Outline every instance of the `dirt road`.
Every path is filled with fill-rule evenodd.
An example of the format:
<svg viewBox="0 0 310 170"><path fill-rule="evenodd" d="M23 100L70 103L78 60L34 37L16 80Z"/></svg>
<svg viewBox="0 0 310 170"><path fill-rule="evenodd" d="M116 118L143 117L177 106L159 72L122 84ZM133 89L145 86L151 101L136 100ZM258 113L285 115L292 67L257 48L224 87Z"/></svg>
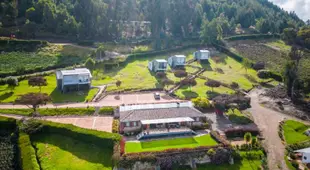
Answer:
<svg viewBox="0 0 310 170"><path fill-rule="evenodd" d="M290 117L286 115L272 110L267 108L262 107L259 103L259 95L260 91L258 90L254 90L248 94L251 98L251 107L249 110L252 114L255 122L258 126L259 128L262 132L264 138L265 138L264 142L263 142L266 147L268 151L268 164L270 169L273 170L279 169L284 170L288 170L288 169L284 160L285 152L285 147L280 138L278 135L278 129L279 121L281 121L285 118L290 118Z"/></svg>

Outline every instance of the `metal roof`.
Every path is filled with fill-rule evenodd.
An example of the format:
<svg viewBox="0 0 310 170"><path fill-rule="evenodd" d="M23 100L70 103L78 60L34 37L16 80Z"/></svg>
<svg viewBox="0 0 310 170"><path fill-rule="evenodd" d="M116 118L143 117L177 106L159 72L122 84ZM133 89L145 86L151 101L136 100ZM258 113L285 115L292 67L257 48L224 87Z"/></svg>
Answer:
<svg viewBox="0 0 310 170"><path fill-rule="evenodd" d="M91 72L90 73L89 69L85 68L76 68L72 70L60 70L56 71L56 75L57 79L61 79L64 77L62 76L72 75L76 75L87 74L91 76L89 77L92 77Z"/></svg>
<svg viewBox="0 0 310 170"><path fill-rule="evenodd" d="M201 52L211 52L208 50L198 50Z"/></svg>
<svg viewBox="0 0 310 170"><path fill-rule="evenodd" d="M175 57L182 58L186 58L186 56L184 55L175 55Z"/></svg>
<svg viewBox="0 0 310 170"><path fill-rule="evenodd" d="M168 108L186 107L193 107L193 106L192 102L181 102L179 103L169 103L153 104L136 105L130 105L120 106L119 110L121 111L119 112L127 111L136 110L151 109Z"/></svg>
<svg viewBox="0 0 310 170"><path fill-rule="evenodd" d="M192 118L188 117L179 117L177 118L171 118L161 119L145 120L141 120L141 122L143 125L148 124L154 124L169 123L185 122L194 122L194 120Z"/></svg>
<svg viewBox="0 0 310 170"><path fill-rule="evenodd" d="M164 59L157 59L154 61L161 62L168 62Z"/></svg>
<svg viewBox="0 0 310 170"><path fill-rule="evenodd" d="M308 148L306 148L294 151L294 152L305 153L310 153L310 147Z"/></svg>

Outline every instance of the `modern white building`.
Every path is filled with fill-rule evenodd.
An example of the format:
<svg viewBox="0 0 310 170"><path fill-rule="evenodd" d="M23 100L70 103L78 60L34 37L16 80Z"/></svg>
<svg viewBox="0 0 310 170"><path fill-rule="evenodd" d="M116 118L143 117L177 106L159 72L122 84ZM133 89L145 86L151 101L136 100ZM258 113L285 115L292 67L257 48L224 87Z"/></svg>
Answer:
<svg viewBox="0 0 310 170"><path fill-rule="evenodd" d="M302 161L301 159L302 163L306 163L306 164L310 163L310 147L308 148L306 148L294 151L296 153L302 153Z"/></svg>
<svg viewBox="0 0 310 170"><path fill-rule="evenodd" d="M69 70L62 70L56 71L57 87L60 90L64 93L67 92L72 91L76 91L88 89L91 87L91 81L92 77L91 73L88 69L84 68L75 68L77 69Z"/></svg>
<svg viewBox="0 0 310 170"><path fill-rule="evenodd" d="M156 72L162 71L163 72L167 70L167 61L164 59L155 59L148 63L148 66L149 70Z"/></svg>
<svg viewBox="0 0 310 170"><path fill-rule="evenodd" d="M168 64L169 64L171 68L180 67L184 67L186 64L186 56L184 55L175 55L168 58Z"/></svg>
<svg viewBox="0 0 310 170"><path fill-rule="evenodd" d="M194 54L194 59L197 60L208 60L210 57L210 51L208 50L201 50L194 52L193 56Z"/></svg>

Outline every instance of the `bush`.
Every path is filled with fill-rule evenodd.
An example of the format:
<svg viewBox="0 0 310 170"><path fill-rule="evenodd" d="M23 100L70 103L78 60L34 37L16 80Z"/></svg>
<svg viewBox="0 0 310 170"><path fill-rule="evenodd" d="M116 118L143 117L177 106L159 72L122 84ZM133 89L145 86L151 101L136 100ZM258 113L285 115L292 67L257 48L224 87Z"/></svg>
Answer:
<svg viewBox="0 0 310 170"><path fill-rule="evenodd" d="M210 102L207 98L201 97L197 97L199 98L192 99L192 101L195 107L202 109L208 109L212 107L211 103Z"/></svg>
<svg viewBox="0 0 310 170"><path fill-rule="evenodd" d="M18 79L15 77L10 77L6 79L6 84L8 84L10 86L18 86Z"/></svg>
<svg viewBox="0 0 310 170"><path fill-rule="evenodd" d="M230 85L231 88L234 89L238 89L239 88L239 84L235 82L232 82Z"/></svg>
<svg viewBox="0 0 310 170"><path fill-rule="evenodd" d="M19 162L22 170L40 170L40 167L38 163L36 158L36 154L34 149L32 146L29 135L24 133L20 133L19 135L18 142L18 146L20 154L20 158Z"/></svg>
<svg viewBox="0 0 310 170"><path fill-rule="evenodd" d="M281 75L277 73L267 70L260 70L259 72L258 70L257 76L262 79L266 79L271 78L277 81L282 82L283 79Z"/></svg>
<svg viewBox="0 0 310 170"><path fill-rule="evenodd" d="M112 125L112 133L119 133L119 125L120 123L118 119L114 119Z"/></svg>
<svg viewBox="0 0 310 170"><path fill-rule="evenodd" d="M258 70L266 69L265 68L265 63L263 62L257 62L253 65L253 69Z"/></svg>
<svg viewBox="0 0 310 170"><path fill-rule="evenodd" d="M91 107L87 108L41 108L37 109L37 110L40 115L47 116L66 115L90 115L94 114L95 110L95 108L94 107ZM32 109L0 109L0 113L9 114L26 115L30 115L33 111Z"/></svg>
<svg viewBox="0 0 310 170"><path fill-rule="evenodd" d="M261 160L264 156L264 155L263 151L259 150L258 151L254 151L240 152L240 154L242 158L245 158L249 160Z"/></svg>
<svg viewBox="0 0 310 170"><path fill-rule="evenodd" d="M112 107L102 107L101 109L100 107L99 114L107 115L111 115L114 114L114 108Z"/></svg>
<svg viewBox="0 0 310 170"><path fill-rule="evenodd" d="M165 78L166 77L166 73L164 72L157 72L156 75L156 77L161 78Z"/></svg>

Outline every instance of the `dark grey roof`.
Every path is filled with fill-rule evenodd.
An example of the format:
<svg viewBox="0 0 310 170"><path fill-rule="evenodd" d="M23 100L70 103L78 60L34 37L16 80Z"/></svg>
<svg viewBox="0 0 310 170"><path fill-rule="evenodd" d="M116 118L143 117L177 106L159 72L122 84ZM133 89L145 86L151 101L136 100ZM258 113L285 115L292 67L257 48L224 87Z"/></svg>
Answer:
<svg viewBox="0 0 310 170"><path fill-rule="evenodd" d="M121 122L134 121L144 120L163 119L168 118L187 117L204 117L204 116L201 112L194 108L190 107L182 107L178 108L169 108L149 109L135 110L120 112L120 120Z"/></svg>

